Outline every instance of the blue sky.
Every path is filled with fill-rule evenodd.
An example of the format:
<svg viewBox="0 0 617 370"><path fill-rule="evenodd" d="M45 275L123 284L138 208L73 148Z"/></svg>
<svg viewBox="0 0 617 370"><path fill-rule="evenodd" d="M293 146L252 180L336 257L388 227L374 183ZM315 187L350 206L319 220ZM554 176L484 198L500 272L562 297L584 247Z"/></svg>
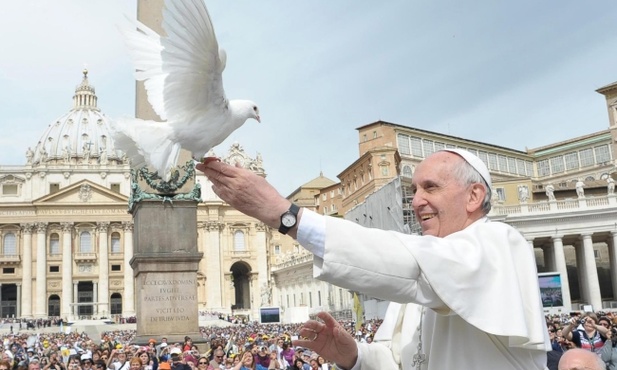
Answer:
<svg viewBox="0 0 617 370"><path fill-rule="evenodd" d="M322 172L332 180L358 157L357 127L382 120L523 150L606 129L608 121L604 98L594 90L617 80L617 14L613 1L511 1L477 0L470 3L452 0L418 1L365 1L343 0L279 1L206 1L220 44L229 54L224 79L227 97L252 99L261 107L262 124L250 120L214 151L218 154L226 153L231 143L238 141L250 156L261 152L269 179L284 196ZM90 81L96 88L101 110L111 118L134 114L134 85L130 60L116 27L126 15L135 16L136 0L23 0L5 3L0 14L0 124L2 128L0 160L1 165L25 164L25 150L36 144L47 125L69 110L85 64L89 70Z"/></svg>

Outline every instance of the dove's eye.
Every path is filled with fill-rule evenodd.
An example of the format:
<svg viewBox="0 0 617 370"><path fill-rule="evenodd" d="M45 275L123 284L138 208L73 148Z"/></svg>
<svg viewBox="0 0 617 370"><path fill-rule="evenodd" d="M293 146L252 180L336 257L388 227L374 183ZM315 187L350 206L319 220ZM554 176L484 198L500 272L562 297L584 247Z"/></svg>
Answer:
<svg viewBox="0 0 617 370"><path fill-rule="evenodd" d="M253 110L256 112L257 111L257 107L255 106L253 106Z"/></svg>

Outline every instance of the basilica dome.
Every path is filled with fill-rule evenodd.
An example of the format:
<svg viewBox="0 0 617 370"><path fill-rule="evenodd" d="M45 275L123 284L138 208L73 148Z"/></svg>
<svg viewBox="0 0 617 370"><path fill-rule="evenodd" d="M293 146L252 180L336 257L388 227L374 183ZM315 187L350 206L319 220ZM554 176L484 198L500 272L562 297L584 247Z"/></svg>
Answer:
<svg viewBox="0 0 617 370"><path fill-rule="evenodd" d="M89 166L121 164L127 161L122 151L116 150L110 136L110 120L100 110L97 106L97 98L94 87L89 84L88 77L88 71L84 69L82 82L76 88L73 100L73 108L50 124L34 148L30 147L26 154L27 163L33 166L52 165L84 165Z"/></svg>

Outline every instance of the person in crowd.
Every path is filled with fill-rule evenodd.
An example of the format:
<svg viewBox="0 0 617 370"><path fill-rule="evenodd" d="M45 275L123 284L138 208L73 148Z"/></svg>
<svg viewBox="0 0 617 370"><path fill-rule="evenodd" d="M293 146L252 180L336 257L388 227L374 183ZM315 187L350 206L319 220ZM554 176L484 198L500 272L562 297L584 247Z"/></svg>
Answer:
<svg viewBox="0 0 617 370"><path fill-rule="evenodd" d="M198 364L197 369L200 370L208 370L209 368L209 361L207 357L205 356L200 356L198 360Z"/></svg>
<svg viewBox="0 0 617 370"><path fill-rule="evenodd" d="M275 350L270 352L269 354L270 360L268 368L268 370L282 370L283 368L280 363L277 357L276 347Z"/></svg>
<svg viewBox="0 0 617 370"><path fill-rule="evenodd" d="M82 370L81 363L81 359L79 355L75 354L74 355L70 355L67 364L67 369L70 370Z"/></svg>
<svg viewBox="0 0 617 370"><path fill-rule="evenodd" d="M216 348L213 352L213 357L211 361L210 362L210 366L215 370L219 370L224 368L224 363L225 353L223 349L221 348Z"/></svg>
<svg viewBox="0 0 617 370"><path fill-rule="evenodd" d="M300 358L296 358L293 362L293 365L291 366L291 370L303 370L305 369L305 365L304 361Z"/></svg>
<svg viewBox="0 0 617 370"><path fill-rule="evenodd" d="M606 370L606 365L598 355L588 350L577 348L566 351L559 361L558 370Z"/></svg>
<svg viewBox="0 0 617 370"><path fill-rule="evenodd" d="M557 331L554 325L550 324L549 324L547 328L549 334L549 338L551 345L553 351L562 352L563 352L563 347L562 347L558 337L557 336Z"/></svg>
<svg viewBox="0 0 617 370"><path fill-rule="evenodd" d="M158 361L154 355L155 349L150 346L148 347L142 347L137 355L142 362L144 370L158 370Z"/></svg>
<svg viewBox="0 0 617 370"><path fill-rule="evenodd" d="M81 364L82 370L93 370L93 360L91 356L87 354L83 354L82 356L81 354Z"/></svg>
<svg viewBox="0 0 617 370"><path fill-rule="evenodd" d="M40 370L40 361L37 359L34 359L30 360L27 366L27 369L30 370Z"/></svg>
<svg viewBox="0 0 617 370"><path fill-rule="evenodd" d="M317 358L320 368L320 370L330 370L330 368L328 364L322 356L318 356Z"/></svg>
<svg viewBox="0 0 617 370"><path fill-rule="evenodd" d="M8 361L4 360L0 360L0 370L11 370L11 365Z"/></svg>
<svg viewBox="0 0 617 370"><path fill-rule="evenodd" d="M184 338L184 342L182 348L182 352L184 352L192 350L193 343L191 338L189 336L185 336Z"/></svg>
<svg viewBox="0 0 617 370"><path fill-rule="evenodd" d="M256 370L268 370L270 363L270 357L268 353L268 348L264 345L260 346L259 345L256 352L254 355L255 364Z"/></svg>
<svg viewBox="0 0 617 370"><path fill-rule="evenodd" d="M415 368L420 365L429 370L462 368L479 370L500 368L545 369L547 351L551 349L543 316L534 255L528 243L519 232L507 224L489 221L486 216L491 208L491 181L488 168L478 157L463 149L446 149L432 154L418 165L412 179L414 213L421 226L422 236L362 227L354 222L321 215L293 204L281 195L262 177L246 169L216 161L195 165L211 182L214 193L238 210L295 239L314 255L314 275L321 280L380 299L404 303L392 305L378 334L382 343L360 344L328 313L323 312L317 315L323 322L310 320L299 333L302 338L293 344L311 348L347 370L356 366L386 370Z"/></svg>
<svg viewBox="0 0 617 370"><path fill-rule="evenodd" d="M593 313L586 313L579 321L579 316L572 317L562 331L563 336L574 343L576 347L588 350L588 351L597 352L603 347L606 336L610 330L604 326L598 325L598 317Z"/></svg>
<svg viewBox="0 0 617 370"><path fill-rule="evenodd" d="M295 351L291 344L291 342L287 340L286 339L283 343L282 349L280 353L281 363L285 368L286 368L290 367L293 362L295 358Z"/></svg>
<svg viewBox="0 0 617 370"><path fill-rule="evenodd" d="M129 369L132 370L143 370L143 365L141 359L138 357L134 357L130 359L129 364Z"/></svg>
<svg viewBox="0 0 617 370"><path fill-rule="evenodd" d="M234 367L233 370L255 370L255 363L253 355L250 351L244 351L240 356L239 354L240 360Z"/></svg>
<svg viewBox="0 0 617 370"><path fill-rule="evenodd" d="M231 370L234 366L234 358L232 357L227 357L225 360L225 370Z"/></svg>
<svg viewBox="0 0 617 370"><path fill-rule="evenodd" d="M602 347L598 353L600 357L605 363L608 370L617 370L617 337L613 336L617 334L617 330L612 328L607 334L607 339Z"/></svg>
<svg viewBox="0 0 617 370"><path fill-rule="evenodd" d="M107 365L108 370L129 370L130 366L129 362L127 361L127 357L124 349L120 348L121 349L113 349L110 353ZM72 368L67 370L73 370Z"/></svg>

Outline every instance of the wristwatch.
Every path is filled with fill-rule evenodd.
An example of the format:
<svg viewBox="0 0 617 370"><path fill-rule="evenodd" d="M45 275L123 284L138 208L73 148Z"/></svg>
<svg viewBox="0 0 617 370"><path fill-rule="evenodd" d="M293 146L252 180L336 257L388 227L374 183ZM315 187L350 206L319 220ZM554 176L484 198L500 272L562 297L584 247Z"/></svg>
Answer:
<svg viewBox="0 0 617 370"><path fill-rule="evenodd" d="M298 206L292 203L289 209L280 216L280 226L278 230L281 234L286 235L290 229L296 225L297 221L297 216L300 209Z"/></svg>

